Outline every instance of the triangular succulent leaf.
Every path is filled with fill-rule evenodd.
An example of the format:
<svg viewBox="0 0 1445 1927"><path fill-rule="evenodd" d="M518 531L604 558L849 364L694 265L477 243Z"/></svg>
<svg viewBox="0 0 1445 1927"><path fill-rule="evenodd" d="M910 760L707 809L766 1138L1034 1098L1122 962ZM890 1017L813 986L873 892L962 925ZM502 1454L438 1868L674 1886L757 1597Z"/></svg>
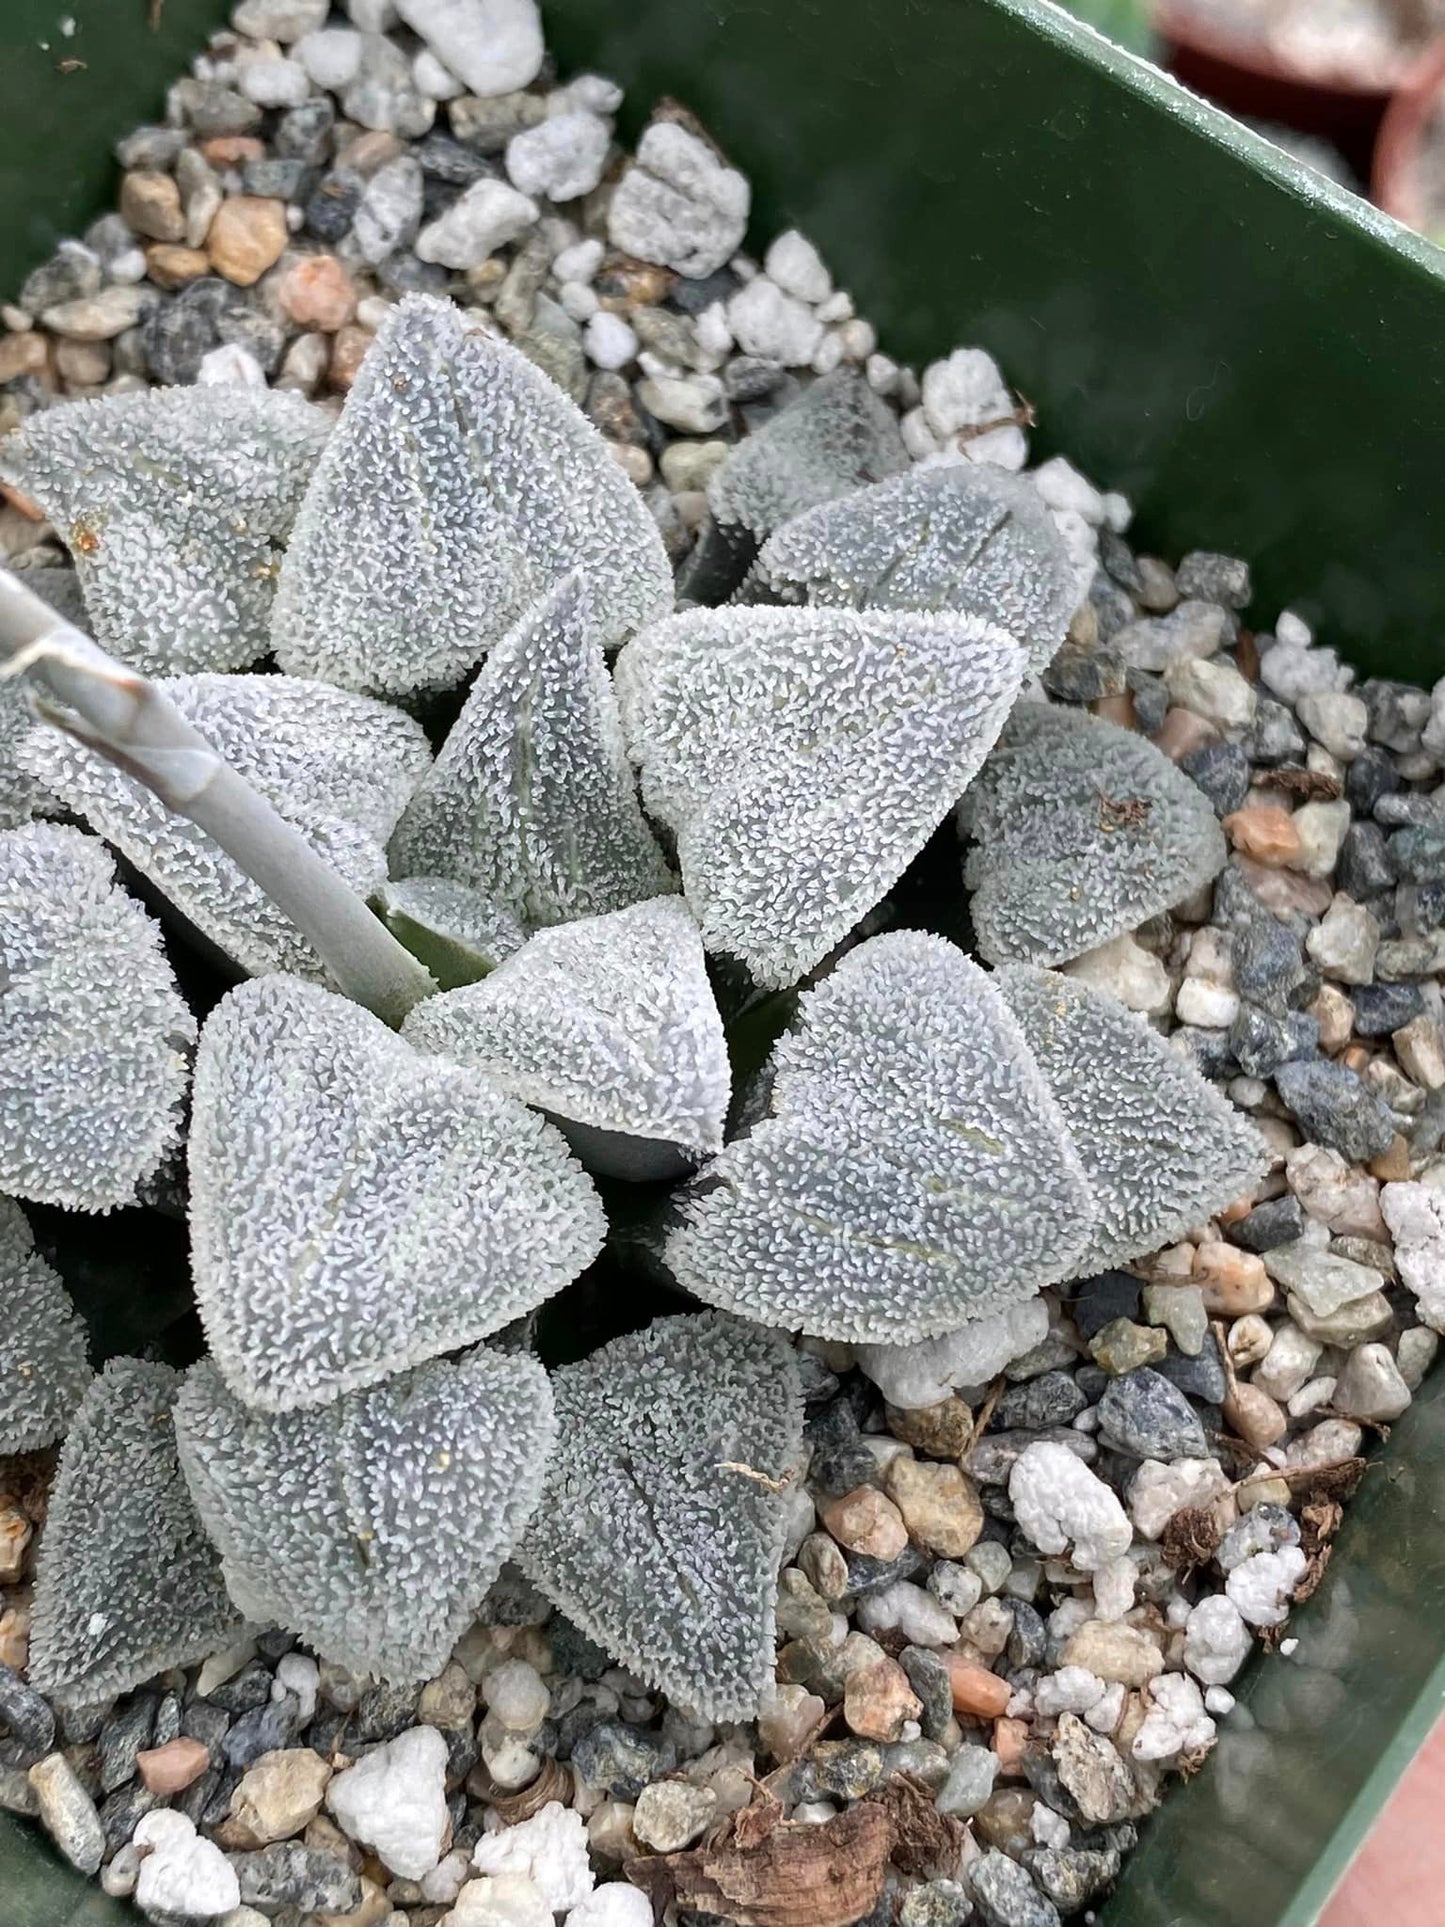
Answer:
<svg viewBox="0 0 1445 1927"><path fill-rule="evenodd" d="M190 1142L192 1249L198 1308L226 1385L249 1404L271 1412L321 1404L490 1334L553 1295L588 1265L602 1245L606 1222L592 1186L553 1127L474 1072L418 1053L369 1012L316 986L276 975L245 984L228 994L206 1023L197 1057Z"/></svg>
<svg viewBox="0 0 1445 1927"><path fill-rule="evenodd" d="M6 1313L0 1331L0 1454L27 1452L50 1444L64 1434L92 1379L87 1332L59 1276L35 1249L30 1225L16 1202L0 1195L0 1299Z"/></svg>
<svg viewBox="0 0 1445 1927"><path fill-rule="evenodd" d="M709 1720L752 1717L772 1682L776 1577L787 1522L782 1490L796 1471L801 1445L801 1398L792 1348L779 1334L713 1313L661 1319L553 1375L559 1437L540 1504L517 1556L529 1578L589 1636L649 1684Z"/></svg>
<svg viewBox="0 0 1445 1927"><path fill-rule="evenodd" d="M527 934L514 914L465 885L444 877L418 876L386 882L375 893L374 904L392 934L427 967L440 989L449 990L480 980L524 943Z"/></svg>

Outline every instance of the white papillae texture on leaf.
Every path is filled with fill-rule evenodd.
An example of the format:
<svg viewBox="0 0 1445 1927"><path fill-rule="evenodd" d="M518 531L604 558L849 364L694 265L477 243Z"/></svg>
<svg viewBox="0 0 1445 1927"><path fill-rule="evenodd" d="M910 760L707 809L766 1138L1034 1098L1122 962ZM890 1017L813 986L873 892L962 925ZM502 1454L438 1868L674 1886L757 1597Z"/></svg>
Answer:
<svg viewBox="0 0 1445 1927"><path fill-rule="evenodd" d="M275 607L274 646L283 669L382 695L453 684L573 568L582 570L594 596L599 640L611 648L673 606L672 576L655 522L593 425L560 389L516 348L483 333L451 302L415 295L399 303L368 354L302 508L284 565Z"/></svg>
<svg viewBox="0 0 1445 1927"><path fill-rule="evenodd" d="M769 1115L720 1154L680 1199L681 1224L667 1238L664 1257L680 1284L706 1301L765 1323L850 1342L907 1343L949 1331L1026 1299L1041 1287L1072 1274L1093 1230L1093 1210L1086 1179L1062 1116L1009 1009L984 971L942 938L906 930L873 938L855 947L817 987L802 994L797 1022L772 1052Z"/></svg>
<svg viewBox="0 0 1445 1927"><path fill-rule="evenodd" d="M376 902L390 931L426 963L443 989L484 976L526 941L526 931L510 909L495 904L470 887L442 877L418 876L386 882L376 893Z"/></svg>
<svg viewBox="0 0 1445 1927"><path fill-rule="evenodd" d="M152 390L64 404L30 416L0 447L0 474L43 507L75 558L93 635L113 655L148 674L244 668L268 652L271 610L282 549L332 425L326 413L291 393L220 385Z"/></svg>
<svg viewBox="0 0 1445 1927"><path fill-rule="evenodd" d="M1030 482L990 464L959 463L919 468L809 510L781 526L764 546L756 567L760 581L781 600L806 600L816 605L942 611L978 615L999 625L1026 647L1032 672L1044 668L1062 643L1078 600L1076 569L1046 507Z"/></svg>
<svg viewBox="0 0 1445 1927"><path fill-rule="evenodd" d="M573 573L492 649L431 771L417 789L391 840L391 861L397 874L435 874L452 877L511 909L528 926L550 925L619 909L674 888L674 879L641 813L589 588Z"/></svg>
<svg viewBox="0 0 1445 1927"><path fill-rule="evenodd" d="M178 1402L176 1420L181 1459L195 1504L220 1552L230 1595L247 1618L295 1632L325 1658L359 1673L400 1681L429 1679L442 1669L535 1507L556 1432L547 1374L537 1360L477 1349L457 1363L435 1361L314 1410L272 1414L250 1409L232 1395L209 1360L192 1368Z"/></svg>
<svg viewBox="0 0 1445 1927"><path fill-rule="evenodd" d="M553 1127L474 1072L418 1053L362 1007L290 977L267 977L232 990L208 1019L197 1056L190 1138L192 1256L198 1307L217 1364L228 1386L246 1402L272 1412L320 1404L491 1334L562 1289L594 1259L606 1235L603 1211L592 1186Z"/></svg>
<svg viewBox="0 0 1445 1927"><path fill-rule="evenodd" d="M227 1645L241 1625L225 1587L217 1554L204 1533L182 1477L171 1416L181 1376L164 1365L125 1358L112 1360L92 1383L75 1417L61 1453L40 1548L29 1654L30 1684L64 1704L84 1704L119 1695L168 1668L190 1663Z"/></svg>
<svg viewBox="0 0 1445 1927"><path fill-rule="evenodd" d="M773 1683L775 1581L786 1526L783 1494L773 1485L795 1470L801 1447L801 1399L793 1349L780 1335L712 1312L659 1320L643 1331L617 1338L585 1360L553 1374L559 1437L539 1506L517 1556L529 1578L594 1640L648 1684L709 1720L749 1718Z"/></svg>
<svg viewBox="0 0 1445 1927"><path fill-rule="evenodd" d="M0 1303L5 1308L0 1330L0 1454L27 1452L49 1444L63 1435L92 1378L86 1329L55 1270L36 1252L29 1223L14 1200L0 1196Z"/></svg>
<svg viewBox="0 0 1445 1927"><path fill-rule="evenodd" d="M135 1202L138 1185L153 1175L177 1141L187 1077L186 1048L195 1040L195 1021L181 999L155 923L116 883L113 861L101 842L75 829L37 821L0 836L0 1190L30 1202L99 1212Z"/></svg>
<svg viewBox="0 0 1445 1927"><path fill-rule="evenodd" d="M1024 966L1006 966L993 979L1017 1020L1074 1139L1095 1203L1098 1224L1077 1269L1084 1276L1168 1246L1253 1188L1268 1168L1268 1155L1258 1129L1147 1023L1111 997L1070 978Z"/></svg>
<svg viewBox="0 0 1445 1927"><path fill-rule="evenodd" d="M973 778L995 740L1021 683L1025 654L1003 631L972 616L791 608L696 610L656 625L624 649L616 668L623 723L648 810L675 831L684 889L708 950L737 957L766 988L786 988L818 965L896 881Z"/></svg>
<svg viewBox="0 0 1445 1927"><path fill-rule="evenodd" d="M990 963L1025 962L1047 966L1070 960L1178 904L1219 873L1228 851L1209 799L1174 763L1144 738L1076 709L1026 702L1015 710L966 800L973 845L964 872L979 951Z"/></svg>
<svg viewBox="0 0 1445 1927"><path fill-rule="evenodd" d="M259 790L358 894L365 897L386 878L385 843L414 785L431 762L423 729L401 711L322 683L273 675L235 676L201 675L159 679L159 686L224 759ZM50 726L34 728L19 752L26 768L116 847L200 930L248 972L285 971L318 979L325 975L320 958L290 921L198 825L168 809L148 788Z"/></svg>
<svg viewBox="0 0 1445 1927"><path fill-rule="evenodd" d="M18 762L20 746L35 726L24 678L0 680L0 833L29 822L44 807L45 787Z"/></svg>
<svg viewBox="0 0 1445 1927"><path fill-rule="evenodd" d="M844 368L814 381L798 399L738 444L711 477L707 490L710 509L718 523L742 527L762 539L791 517L859 487L908 470L910 461L894 416L857 370Z"/></svg>
<svg viewBox="0 0 1445 1927"><path fill-rule="evenodd" d="M727 1047L696 923L680 899L670 895L611 914L541 931L480 983L425 1000L412 1009L402 1033L412 1045L481 1071L500 1088L540 1109L603 1130L672 1141L698 1153L720 1150L730 1087Z"/></svg>

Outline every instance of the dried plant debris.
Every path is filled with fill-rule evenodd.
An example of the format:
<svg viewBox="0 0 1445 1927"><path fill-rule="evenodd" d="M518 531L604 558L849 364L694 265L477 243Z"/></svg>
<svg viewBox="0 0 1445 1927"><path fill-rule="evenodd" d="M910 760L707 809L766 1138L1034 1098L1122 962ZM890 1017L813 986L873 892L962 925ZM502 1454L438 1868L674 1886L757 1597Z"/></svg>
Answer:
<svg viewBox="0 0 1445 1927"><path fill-rule="evenodd" d="M467 886L443 877L417 876L384 883L375 894L374 905L393 934L424 963L441 989L446 990L479 981L526 941L526 933L515 915Z"/></svg>
<svg viewBox="0 0 1445 1927"><path fill-rule="evenodd" d="M895 1845L895 1828L881 1803L865 1799L821 1822L786 1820L783 1805L774 1802L762 1812L755 1806L734 1814L703 1845L688 1851L630 1859L625 1868L627 1878L649 1896L660 1918L665 1910L684 1910L750 1927L842 1927L872 1916L883 1893L889 1859Z"/></svg>
<svg viewBox="0 0 1445 1927"><path fill-rule="evenodd" d="M1041 672L1061 646L1078 600L1077 569L1033 483L989 464L955 462L919 468L815 507L778 527L760 552L755 584L762 597L822 605L973 614L1000 625L1027 650L1029 671Z"/></svg>
<svg viewBox="0 0 1445 1927"><path fill-rule="evenodd" d="M594 1134L624 1137L603 1168L630 1175L629 1152L709 1154L721 1149L730 1082L726 1043L695 921L681 899L669 895L615 913L541 931L481 983L422 1001L402 1029L411 1045L480 1071L499 1088L555 1117L566 1128L582 1125L584 1137L571 1139L586 1163L589 1150L605 1150Z"/></svg>
<svg viewBox="0 0 1445 1927"><path fill-rule="evenodd" d="M762 987L787 988L818 965L896 881L976 773L1016 696L1024 668L1023 651L1001 630L973 616L816 609L748 609L691 612L658 624L623 651L617 671L624 727L649 811L675 832L684 888L708 949L741 960Z"/></svg>
<svg viewBox="0 0 1445 1927"><path fill-rule="evenodd" d="M540 1505L519 1552L520 1564L541 1590L620 1663L706 1720L752 1716L773 1678L775 1580L786 1525L782 1489L801 1452L801 1398L792 1348L781 1335L707 1311L658 1321L643 1331L624 1336L553 1376L559 1438Z"/></svg>
<svg viewBox="0 0 1445 1927"><path fill-rule="evenodd" d="M970 907L980 953L990 962L1025 962L1047 966L1073 959L1183 901L1220 872L1227 848L1212 806L1201 790L1164 755L1141 737L1077 710L1027 702L1016 709L965 802L963 816L975 841L965 863L965 886L974 893Z"/></svg>
<svg viewBox="0 0 1445 1927"><path fill-rule="evenodd" d="M569 571L581 567L592 587L598 640L610 648L672 606L672 576L656 525L595 429L562 391L517 349L486 333L450 302L415 295L400 302L369 353L301 509L282 572L275 608L274 645L282 669L373 693L398 694L455 683Z"/></svg>
<svg viewBox="0 0 1445 1927"><path fill-rule="evenodd" d="M469 1623L537 1502L555 1431L548 1377L537 1360L477 1349L458 1362L435 1361L314 1410L273 1414L250 1409L234 1397L210 1362L193 1367L178 1401L176 1421L182 1464L197 1508L219 1549L230 1594L247 1618L295 1632L335 1663L388 1680L423 1680L437 1673Z"/></svg>
<svg viewBox="0 0 1445 1927"><path fill-rule="evenodd" d="M419 1054L367 1011L313 985L273 976L232 991L207 1021L197 1058L190 1150L192 1248L197 1301L213 1354L229 1387L248 1403L272 1412L319 1404L490 1334L551 1296L582 1271L600 1249L606 1224L593 1188L554 1128L472 1071Z"/></svg>
<svg viewBox="0 0 1445 1927"><path fill-rule="evenodd" d="M866 940L800 1001L798 1021L772 1053L770 1115L709 1165L681 1201L681 1223L668 1237L664 1255L680 1283L706 1301L775 1325L847 1341L905 1343L945 1332L1014 1304L1075 1269L1093 1232L1092 1202L1078 1155L1015 1018L989 978L949 942L918 932L900 932Z"/></svg>
<svg viewBox="0 0 1445 1927"><path fill-rule="evenodd" d="M87 1331L58 1275L35 1249L29 1222L17 1203L0 1195L0 1300L6 1313L0 1331L0 1454L27 1452L51 1444L65 1432L92 1379Z"/></svg>
<svg viewBox="0 0 1445 1927"><path fill-rule="evenodd" d="M1191 1061L1140 1018L1110 996L1070 978L1020 965L999 969L994 981L1019 1024L1074 1140L1095 1203L1096 1225L1079 1270L1090 1275L1175 1242L1242 1196L1249 1196L1268 1170L1269 1152L1256 1126L1202 1076Z"/></svg>
<svg viewBox="0 0 1445 1927"><path fill-rule="evenodd" d="M65 1704L85 1704L122 1693L169 1667L184 1665L223 1647L241 1625L223 1583L218 1556L201 1528L181 1473L171 1415L181 1376L164 1365L126 1358L111 1360L86 1393L62 1450L39 1559L30 1645L30 1680L36 1689Z"/></svg>
<svg viewBox="0 0 1445 1927"><path fill-rule="evenodd" d="M162 679L159 684L188 720L240 774L250 781L359 895L367 895L386 878L384 845L411 790L431 761L422 728L400 711L321 683L273 675L236 676L200 675ZM35 728L20 749L22 764L119 850L206 936L249 973L281 971L321 979L322 961L295 927L201 828L169 810L150 790L92 751L47 726Z"/></svg>
<svg viewBox="0 0 1445 1927"><path fill-rule="evenodd" d="M138 1186L155 1174L177 1142L195 1022L179 994L156 925L116 883L113 860L100 841L72 828L39 822L0 834L0 1166L0 1189L20 1199L83 1211L103 1211L135 1202Z"/></svg>
<svg viewBox="0 0 1445 1927"><path fill-rule="evenodd" d="M856 369L844 368L813 382L794 402L736 445L711 479L707 490L710 508L719 525L738 527L760 542L792 517L861 487L908 471L909 459L893 415Z"/></svg>
<svg viewBox="0 0 1445 1927"><path fill-rule="evenodd" d="M0 476L39 503L74 556L92 631L103 647L146 674L243 669L268 652L271 612L282 550L332 425L326 413L294 395L231 384L108 395L48 409L29 417L0 450Z"/></svg>
<svg viewBox="0 0 1445 1927"><path fill-rule="evenodd" d="M534 927L612 911L672 889L674 880L639 806L618 716L617 700L602 652L600 623L594 593L574 571L492 649L430 773L419 786L391 840L392 869L399 875L442 875L464 883Z"/></svg>

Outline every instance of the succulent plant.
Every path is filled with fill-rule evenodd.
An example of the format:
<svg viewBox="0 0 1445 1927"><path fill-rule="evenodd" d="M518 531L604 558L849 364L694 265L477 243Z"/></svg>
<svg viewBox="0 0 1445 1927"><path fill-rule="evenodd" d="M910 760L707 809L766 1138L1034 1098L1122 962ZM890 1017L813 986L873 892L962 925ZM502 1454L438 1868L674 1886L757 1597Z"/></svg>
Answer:
<svg viewBox="0 0 1445 1927"><path fill-rule="evenodd" d="M156 685L189 723L299 831L346 885L363 898L386 877L384 845L414 784L431 761L422 728L398 710L318 682L267 675L200 675L161 679ZM205 935L247 972L284 971L321 979L322 961L289 919L200 826L169 809L145 783L96 752L47 727L36 727L19 751L22 765L120 851Z"/></svg>
<svg viewBox="0 0 1445 1927"><path fill-rule="evenodd" d="M602 1209L587 1178L555 1129L474 1072L419 1053L359 1005L299 980L274 975L239 987L223 1000L205 1026L197 1056L190 1141L191 1235L197 1302L213 1354L226 1384L247 1403L271 1412L321 1404L494 1332L560 1290L595 1258L606 1232Z"/></svg>
<svg viewBox="0 0 1445 1927"><path fill-rule="evenodd" d="M1027 650L1029 670L1042 671L1063 641L1078 600L1075 566L1033 483L993 465L962 461L923 467L819 505L781 525L765 544L756 564L756 589L761 598L835 606L972 614L1001 626Z"/></svg>
<svg viewBox="0 0 1445 1927"><path fill-rule="evenodd" d="M124 662L151 674L245 668L268 652L270 616L281 552L331 427L326 412L291 394L222 385L106 396L32 414L0 447L0 475L42 507L71 550L95 636Z"/></svg>
<svg viewBox="0 0 1445 1927"><path fill-rule="evenodd" d="M26 1452L50 1444L64 1434L92 1379L87 1331L58 1275L34 1248L33 1234L22 1210L13 1200L0 1195L0 1288L6 1316L0 1331L0 1454Z"/></svg>
<svg viewBox="0 0 1445 1927"><path fill-rule="evenodd" d="M774 1595L786 1521L782 1495L801 1451L802 1404L792 1350L781 1335L714 1313L667 1318L617 1340L552 1377L559 1435L540 1502L517 1556L527 1574L581 1629L647 1682L710 1721L751 1717L772 1679Z"/></svg>
<svg viewBox="0 0 1445 1927"><path fill-rule="evenodd" d="M247 1619L280 1625L352 1671L402 1682L435 1676L467 1627L536 1505L555 1431L548 1375L532 1357L505 1357L480 1346L456 1363L436 1360L313 1410L270 1413L248 1408L229 1391L211 1363L192 1368L177 1403L176 1426L182 1463L195 1505L220 1551L229 1594Z"/></svg>
<svg viewBox="0 0 1445 1927"><path fill-rule="evenodd" d="M747 609L691 612L657 624L625 648L616 667L623 722L649 811L675 832L684 888L708 949L741 960L761 986L785 988L817 966L895 882L971 780L994 741L1024 673L1024 654L1004 632L972 616L817 609Z"/></svg>
<svg viewBox="0 0 1445 1927"><path fill-rule="evenodd" d="M441 875L464 883L534 927L613 911L673 888L673 877L638 805L592 593L574 571L493 647L431 772L420 782L391 840L391 863L398 875Z"/></svg>
<svg viewBox="0 0 1445 1927"><path fill-rule="evenodd" d="M222 1580L219 1560L196 1515L179 1466L172 1414L181 1376L164 1365L125 1358L111 1360L86 1392L63 1446L39 1554L29 1655L30 1684L64 1704L86 1704L121 1694L169 1667L187 1664L224 1646L241 1627Z"/></svg>
<svg viewBox="0 0 1445 1927"><path fill-rule="evenodd" d="M721 1149L730 1088L727 1048L696 924L682 900L667 895L619 912L540 931L480 983L422 1001L406 1020L402 1034L415 1047L476 1069L499 1088L555 1117L585 1164L618 1175L673 1175L687 1164L678 1152L698 1158Z"/></svg>
<svg viewBox="0 0 1445 1927"><path fill-rule="evenodd" d="M1227 848L1212 806L1201 790L1155 747L1139 736L1081 711L1025 702L1017 707L964 802L961 818L974 839L963 872L979 951L989 963L1024 962L1048 966L1071 960L1183 901L1220 872Z"/></svg>
<svg viewBox="0 0 1445 1927"><path fill-rule="evenodd" d="M480 980L526 941L526 932L511 911L493 904L478 892L449 878L418 876L383 883L372 900L389 929L428 967L439 989L447 990Z"/></svg>
<svg viewBox="0 0 1445 1927"><path fill-rule="evenodd" d="M18 1198L83 1211L103 1211L134 1202L138 1185L153 1175L179 1139L194 1021L179 994L155 924L116 883L113 861L101 842L73 828L38 822L0 834L0 1155L0 1189Z"/></svg>
<svg viewBox="0 0 1445 1927"><path fill-rule="evenodd" d="M299 512L280 578L274 614L274 649L283 670L371 693L396 695L455 683L571 570L581 569L589 586L597 639L610 648L672 606L672 576L655 524L638 494L579 409L518 350L487 333L451 302L414 295L399 303L368 354Z"/></svg>
<svg viewBox="0 0 1445 1927"><path fill-rule="evenodd" d="M731 1141L680 1198L680 1222L667 1238L664 1257L679 1283L707 1302L772 1325L853 1342L904 1343L942 1333L1022 1300L1073 1270L1093 1231L1093 1204L1075 1147L1013 1015L988 976L945 939L899 931L864 941L800 999L797 1023L772 1052L768 1114L747 1136Z"/></svg>
<svg viewBox="0 0 1445 1927"><path fill-rule="evenodd" d="M994 982L1013 1013L1069 1128L1094 1199L1096 1221L1090 1244L1078 1263L1078 1275L1090 1275L1172 1243L1252 1189L1268 1170L1268 1151L1256 1127L1201 1075L1181 1052L1111 996L1067 977L1022 966L1008 966L995 973Z"/></svg>

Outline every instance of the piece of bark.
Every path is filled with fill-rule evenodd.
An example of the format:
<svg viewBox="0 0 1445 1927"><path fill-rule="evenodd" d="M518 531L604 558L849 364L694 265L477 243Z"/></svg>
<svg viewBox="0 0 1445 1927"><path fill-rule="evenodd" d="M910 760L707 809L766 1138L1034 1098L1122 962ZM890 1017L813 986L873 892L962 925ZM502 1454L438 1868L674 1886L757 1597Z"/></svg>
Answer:
<svg viewBox="0 0 1445 1927"><path fill-rule="evenodd" d="M715 1914L742 1927L848 1927L871 1911L880 1895L894 1839L894 1825L883 1805L865 1801L821 1824L787 1822L775 1801L738 1813L702 1847L673 1854L635 1857L623 1868L627 1878L650 1897L659 1923L668 1904Z"/></svg>

